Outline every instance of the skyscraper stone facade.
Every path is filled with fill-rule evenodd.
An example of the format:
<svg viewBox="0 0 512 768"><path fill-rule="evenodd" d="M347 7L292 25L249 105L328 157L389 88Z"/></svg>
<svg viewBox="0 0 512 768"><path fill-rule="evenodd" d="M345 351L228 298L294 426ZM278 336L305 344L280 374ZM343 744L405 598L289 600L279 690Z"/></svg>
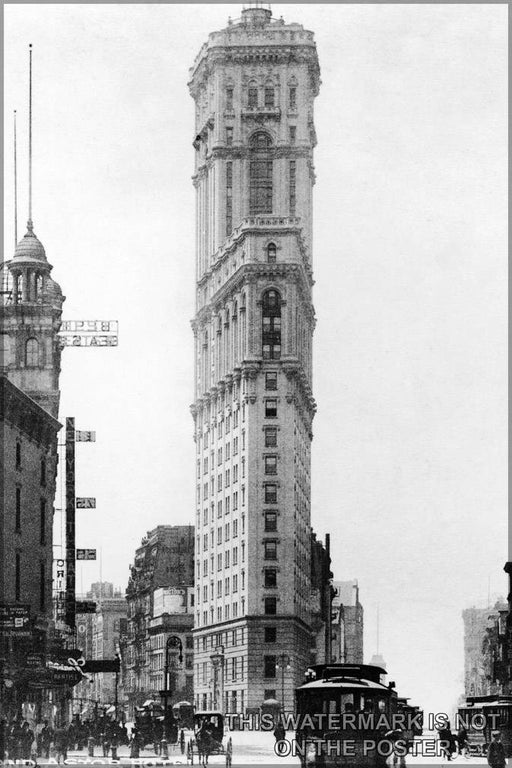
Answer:
<svg viewBox="0 0 512 768"><path fill-rule="evenodd" d="M316 142L312 106L320 85L319 68L313 34L299 25L273 19L270 9L250 7L243 10L241 19L210 35L194 62L189 87L196 106L194 183L197 193L195 355L195 396L192 408L197 452L195 650L195 693L197 706L219 708L229 712L255 711L268 699L278 700L289 711L293 706L293 693L314 657L314 633L311 626L310 450L315 403L312 392L312 341L315 319L312 297L312 194L314 182L313 149Z"/></svg>

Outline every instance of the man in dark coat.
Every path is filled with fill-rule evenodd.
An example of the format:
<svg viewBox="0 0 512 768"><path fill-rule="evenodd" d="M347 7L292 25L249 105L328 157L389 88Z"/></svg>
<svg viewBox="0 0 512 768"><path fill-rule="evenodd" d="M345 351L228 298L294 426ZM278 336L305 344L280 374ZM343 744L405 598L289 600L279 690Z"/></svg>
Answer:
<svg viewBox="0 0 512 768"><path fill-rule="evenodd" d="M487 752L487 761L490 768L505 768L506 764L506 759L504 747L501 741L501 735L499 731L494 731L492 734L492 739Z"/></svg>

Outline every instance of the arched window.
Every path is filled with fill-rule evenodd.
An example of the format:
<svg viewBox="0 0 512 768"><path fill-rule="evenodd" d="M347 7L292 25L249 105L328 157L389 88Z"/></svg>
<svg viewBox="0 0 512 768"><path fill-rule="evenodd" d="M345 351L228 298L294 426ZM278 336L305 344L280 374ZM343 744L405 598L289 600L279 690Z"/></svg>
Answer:
<svg viewBox="0 0 512 768"><path fill-rule="evenodd" d="M250 215L255 215L268 213L272 213L272 185L273 165L270 152L272 142L269 136L263 132L258 132L251 138L250 155Z"/></svg>
<svg viewBox="0 0 512 768"><path fill-rule="evenodd" d="M27 366L34 367L38 365L38 343L35 337L27 340L26 344L25 355L25 362Z"/></svg>
<svg viewBox="0 0 512 768"><path fill-rule="evenodd" d="M267 262L270 263L275 263L277 259L277 248L275 244L276 243L269 243L267 247Z"/></svg>
<svg viewBox="0 0 512 768"><path fill-rule="evenodd" d="M263 359L270 360L280 359L281 355L281 299L279 293L275 290L270 289L263 295L262 304L262 353Z"/></svg>

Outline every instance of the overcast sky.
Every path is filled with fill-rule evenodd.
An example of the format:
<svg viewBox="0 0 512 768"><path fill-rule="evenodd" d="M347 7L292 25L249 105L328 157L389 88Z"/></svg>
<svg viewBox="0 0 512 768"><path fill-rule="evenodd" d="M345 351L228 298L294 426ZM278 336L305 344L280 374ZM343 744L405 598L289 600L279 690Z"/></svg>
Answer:
<svg viewBox="0 0 512 768"><path fill-rule="evenodd" d="M314 422L312 523L320 537L330 530L335 579L358 578L365 612L365 651L368 659L376 650L376 612L380 604L380 647L400 694L429 709L449 709L463 689L462 608L487 602L488 592L505 594L506 529L506 5L285 5L275 4L273 13L315 31L323 83L316 104L314 298L318 321L314 342L314 388L319 410ZM6 259L13 253L12 110L18 108L20 237L26 220L27 44L34 44L34 224L66 297L64 319L117 319L121 325L119 349L67 349L63 352L61 417L75 416L77 428L97 430L97 443L77 445L77 495L97 497L97 510L77 511L77 546L102 548L103 577L125 589L134 550L147 530L158 524L185 524L194 522L194 447L189 406L192 400L194 284L193 102L187 91L188 69L209 32L226 26L228 16L238 17L241 5L5 5ZM78 566L78 590L99 577L99 562Z"/></svg>

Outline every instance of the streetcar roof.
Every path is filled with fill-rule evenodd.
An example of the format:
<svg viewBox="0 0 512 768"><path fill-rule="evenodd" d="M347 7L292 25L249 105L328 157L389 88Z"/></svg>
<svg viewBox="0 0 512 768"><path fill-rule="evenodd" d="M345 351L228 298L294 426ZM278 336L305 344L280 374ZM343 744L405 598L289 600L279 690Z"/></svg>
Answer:
<svg viewBox="0 0 512 768"><path fill-rule="evenodd" d="M389 694L393 691L385 685L370 680L343 678L330 678L317 680L307 683L299 687L297 691L316 691L349 690L371 690L379 692L385 692Z"/></svg>

